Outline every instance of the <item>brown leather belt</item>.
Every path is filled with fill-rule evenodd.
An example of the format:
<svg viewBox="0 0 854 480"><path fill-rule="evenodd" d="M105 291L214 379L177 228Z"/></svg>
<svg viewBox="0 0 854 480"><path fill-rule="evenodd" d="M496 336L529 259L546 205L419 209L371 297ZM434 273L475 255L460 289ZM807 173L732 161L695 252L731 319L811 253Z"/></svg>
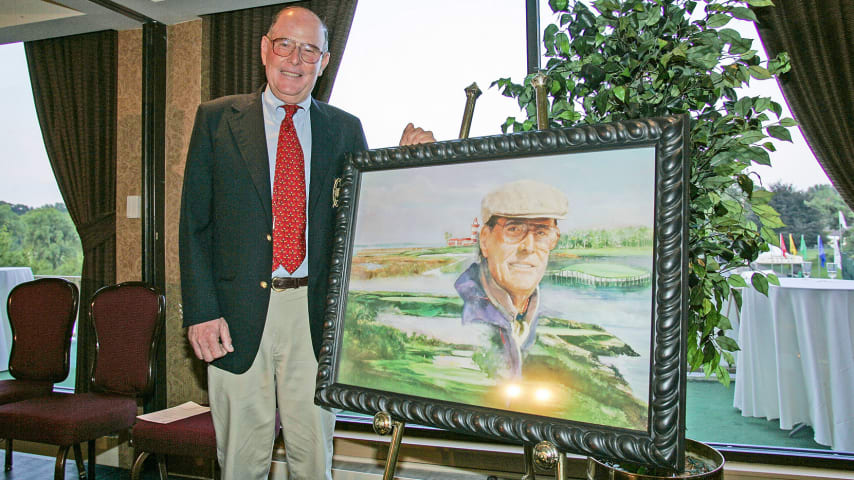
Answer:
<svg viewBox="0 0 854 480"><path fill-rule="evenodd" d="M288 289L292 289L307 286L308 284L308 277L301 277L297 278L293 277L273 277L271 283L273 290L278 291L282 291Z"/></svg>

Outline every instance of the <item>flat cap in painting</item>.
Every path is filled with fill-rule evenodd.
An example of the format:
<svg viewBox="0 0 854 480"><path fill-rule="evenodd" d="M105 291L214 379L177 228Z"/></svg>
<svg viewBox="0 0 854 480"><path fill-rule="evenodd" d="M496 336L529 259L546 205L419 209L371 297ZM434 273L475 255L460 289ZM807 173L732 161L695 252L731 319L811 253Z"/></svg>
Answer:
<svg viewBox="0 0 854 480"><path fill-rule="evenodd" d="M538 181L523 179L501 185L484 196L481 203L481 218L483 223L488 222L491 217L498 216L512 218L546 218L561 219L565 218L568 212L568 200L564 193L552 186Z"/></svg>

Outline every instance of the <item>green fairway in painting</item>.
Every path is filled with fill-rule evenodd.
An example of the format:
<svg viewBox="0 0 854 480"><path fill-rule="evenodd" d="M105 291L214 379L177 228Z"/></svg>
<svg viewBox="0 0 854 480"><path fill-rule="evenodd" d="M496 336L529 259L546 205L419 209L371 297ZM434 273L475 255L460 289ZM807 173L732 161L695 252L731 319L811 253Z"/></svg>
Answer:
<svg viewBox="0 0 854 480"><path fill-rule="evenodd" d="M445 341L437 328L436 335L407 332L394 322L415 322L420 325L451 324L461 314L460 298L400 292L350 292L337 383L424 398L499 409L644 431L647 425L647 404L635 396L619 373L600 362L599 356L638 356L632 349L618 338L596 325L547 316L542 318L540 334L524 365L522 378L510 381L494 377L486 370L480 352L468 345Z"/></svg>

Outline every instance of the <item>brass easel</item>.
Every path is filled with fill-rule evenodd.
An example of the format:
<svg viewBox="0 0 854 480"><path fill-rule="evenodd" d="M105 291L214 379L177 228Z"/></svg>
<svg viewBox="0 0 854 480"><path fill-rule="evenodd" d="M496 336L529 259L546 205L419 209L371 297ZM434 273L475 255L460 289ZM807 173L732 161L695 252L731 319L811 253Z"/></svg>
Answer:
<svg viewBox="0 0 854 480"><path fill-rule="evenodd" d="M531 453L532 463L541 469L546 470L550 470L556 467L555 480L567 480L568 477L566 453L558 451L557 447L549 441L542 441L532 448L526 446L526 470L530 468L531 475L530 479L534 479L533 474L533 466L528 467L528 448L531 448ZM527 480L527 472L523 480Z"/></svg>
<svg viewBox="0 0 854 480"><path fill-rule="evenodd" d="M476 83L473 83L465 89L467 99L464 111L462 123L459 135L460 140L468 138L473 116L476 100L482 93Z"/></svg>
<svg viewBox="0 0 854 480"><path fill-rule="evenodd" d="M383 476L383 480L393 480L394 476L401 442L404 428L404 422L393 421L390 415L386 412L378 412L373 418L373 429L379 435L386 435L391 432L393 432L390 444Z"/></svg>

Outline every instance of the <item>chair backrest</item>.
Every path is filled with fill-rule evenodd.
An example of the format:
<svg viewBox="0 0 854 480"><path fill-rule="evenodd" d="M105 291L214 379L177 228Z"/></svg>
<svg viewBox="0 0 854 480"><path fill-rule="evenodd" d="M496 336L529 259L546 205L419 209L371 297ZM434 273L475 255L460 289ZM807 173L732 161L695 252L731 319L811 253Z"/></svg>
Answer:
<svg viewBox="0 0 854 480"><path fill-rule="evenodd" d="M14 378L22 380L49 381L55 383L63 380L69 375L71 342L74 322L77 316L79 293L77 286L66 280L59 278L44 278L16 285L8 296L7 311L13 338L8 369Z"/></svg>
<svg viewBox="0 0 854 480"><path fill-rule="evenodd" d="M93 294L89 313L96 339L96 348L91 380L92 390L138 397L149 393L153 385L153 369L156 345L159 340L165 313L165 296L154 288L141 282L126 282L101 288Z"/></svg>

